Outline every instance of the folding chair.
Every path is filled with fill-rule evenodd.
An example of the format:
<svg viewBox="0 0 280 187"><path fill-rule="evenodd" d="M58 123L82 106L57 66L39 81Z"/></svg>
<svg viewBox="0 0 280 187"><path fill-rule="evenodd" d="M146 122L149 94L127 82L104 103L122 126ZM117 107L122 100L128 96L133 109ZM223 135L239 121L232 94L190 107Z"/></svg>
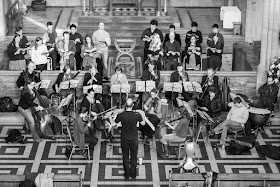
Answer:
<svg viewBox="0 0 280 187"><path fill-rule="evenodd" d="M70 156L68 160L70 161L74 152L77 150L80 150L79 146L74 142L69 126L68 124L67 126L67 131L71 144L71 151ZM85 144L85 149L86 149L88 154L87 157L88 155L88 160L90 160L90 153L89 144Z"/></svg>

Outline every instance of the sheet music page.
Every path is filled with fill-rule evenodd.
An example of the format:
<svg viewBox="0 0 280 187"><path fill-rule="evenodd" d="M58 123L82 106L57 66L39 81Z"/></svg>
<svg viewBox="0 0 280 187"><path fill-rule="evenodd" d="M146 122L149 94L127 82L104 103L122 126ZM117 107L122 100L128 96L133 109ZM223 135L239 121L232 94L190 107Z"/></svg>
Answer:
<svg viewBox="0 0 280 187"><path fill-rule="evenodd" d="M42 81L35 84L35 88L38 89L42 88L47 89L51 81L49 80L42 80Z"/></svg>

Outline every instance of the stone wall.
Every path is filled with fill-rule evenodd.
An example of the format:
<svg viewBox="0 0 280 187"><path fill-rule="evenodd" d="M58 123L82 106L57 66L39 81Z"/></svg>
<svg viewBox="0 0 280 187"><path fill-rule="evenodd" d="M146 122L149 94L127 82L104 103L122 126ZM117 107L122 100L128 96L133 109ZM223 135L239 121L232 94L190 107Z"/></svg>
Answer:
<svg viewBox="0 0 280 187"><path fill-rule="evenodd" d="M187 7L185 6L194 7L217 7L224 6L225 2L228 2L225 0L167 0L168 4L169 3L169 1L171 6L182 7ZM47 6L83 6L83 0L47 0ZM94 6L107 6L108 2L108 0L94 0ZM142 5L145 6L152 6L156 3L153 2L156 0L143 0ZM135 0L114 0L115 4L123 1L126 2L130 3L131 2L135 2ZM31 6L31 4L32 0L24 0L24 1L27 6ZM164 4L164 0L162 0L162 5ZM87 5L88 4L88 0L86 0ZM7 0L10 1L16 1L14 0Z"/></svg>

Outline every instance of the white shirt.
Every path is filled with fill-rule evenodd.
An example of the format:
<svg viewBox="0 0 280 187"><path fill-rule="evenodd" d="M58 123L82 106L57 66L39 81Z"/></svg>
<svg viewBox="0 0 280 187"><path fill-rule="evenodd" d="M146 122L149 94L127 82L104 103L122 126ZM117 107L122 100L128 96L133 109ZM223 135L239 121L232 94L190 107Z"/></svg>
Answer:
<svg viewBox="0 0 280 187"><path fill-rule="evenodd" d="M234 105L233 105L227 116L227 119L233 121L240 123L243 126L247 121L249 116L249 112L247 108L243 105L239 108Z"/></svg>
<svg viewBox="0 0 280 187"><path fill-rule="evenodd" d="M41 54L48 51L46 45L44 44L41 45L37 47L37 50L36 50L34 45L31 49L31 59L35 64L36 65L45 64L47 63L47 59L46 55L43 55Z"/></svg>

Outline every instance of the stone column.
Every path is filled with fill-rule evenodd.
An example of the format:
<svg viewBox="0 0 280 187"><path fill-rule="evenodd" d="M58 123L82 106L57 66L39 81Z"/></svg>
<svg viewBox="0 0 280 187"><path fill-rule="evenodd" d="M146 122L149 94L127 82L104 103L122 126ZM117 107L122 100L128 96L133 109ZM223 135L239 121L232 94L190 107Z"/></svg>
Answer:
<svg viewBox="0 0 280 187"><path fill-rule="evenodd" d="M5 13L3 0L0 0L0 26L1 24L0 31L0 41L4 41L5 40L6 26Z"/></svg>
<svg viewBox="0 0 280 187"><path fill-rule="evenodd" d="M108 0L109 8L109 14L108 12L109 16L111 16L113 15L113 0Z"/></svg>
<svg viewBox="0 0 280 187"><path fill-rule="evenodd" d="M142 16L142 5L141 7L142 0L137 0L137 16Z"/></svg>
<svg viewBox="0 0 280 187"><path fill-rule="evenodd" d="M267 1L263 1L263 16L262 23L260 23L262 26L261 48L261 52L260 63L258 67L257 78L257 89L264 83L265 83L267 79L266 80L267 71L269 67L269 60L273 58L277 53L279 48L279 41L277 36L277 32L279 32L279 12L278 12L280 5L280 0L271 0Z"/></svg>
<svg viewBox="0 0 280 187"><path fill-rule="evenodd" d="M156 16L161 16L161 0L156 0Z"/></svg>
<svg viewBox="0 0 280 187"><path fill-rule="evenodd" d="M89 12L92 13L93 11L93 0L89 0Z"/></svg>

